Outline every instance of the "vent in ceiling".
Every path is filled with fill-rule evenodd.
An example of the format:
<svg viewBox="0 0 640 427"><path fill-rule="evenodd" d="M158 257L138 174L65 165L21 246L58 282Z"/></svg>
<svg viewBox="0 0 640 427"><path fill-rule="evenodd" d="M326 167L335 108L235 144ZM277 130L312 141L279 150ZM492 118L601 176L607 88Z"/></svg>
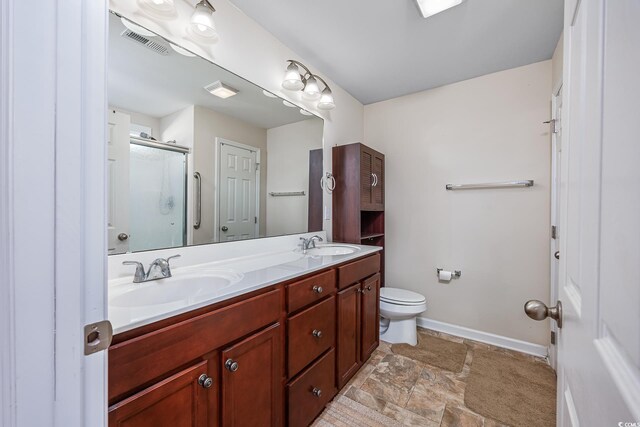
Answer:
<svg viewBox="0 0 640 427"><path fill-rule="evenodd" d="M136 33L126 28L121 34L121 36L126 38L139 44L144 46L149 49L157 53L165 56L169 54L168 47L162 44L156 42L146 37Z"/></svg>

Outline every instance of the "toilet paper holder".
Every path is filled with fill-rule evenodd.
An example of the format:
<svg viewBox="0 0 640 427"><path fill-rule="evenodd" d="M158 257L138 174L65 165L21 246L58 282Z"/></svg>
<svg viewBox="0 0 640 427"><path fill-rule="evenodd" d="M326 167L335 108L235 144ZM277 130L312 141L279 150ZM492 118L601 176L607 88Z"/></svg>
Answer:
<svg viewBox="0 0 640 427"><path fill-rule="evenodd" d="M461 270L454 270L452 276L452 278L460 278L461 276ZM437 268L436 270L437 272L437 274L439 277L439 273L444 269L440 268Z"/></svg>

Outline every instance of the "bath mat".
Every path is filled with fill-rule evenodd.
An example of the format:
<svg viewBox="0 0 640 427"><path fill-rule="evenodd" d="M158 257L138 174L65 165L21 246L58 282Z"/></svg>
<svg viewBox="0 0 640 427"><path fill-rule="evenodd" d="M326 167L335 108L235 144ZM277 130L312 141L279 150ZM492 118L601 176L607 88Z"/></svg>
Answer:
<svg viewBox="0 0 640 427"><path fill-rule="evenodd" d="M331 426L350 427L389 427L394 426L401 427L402 424L386 416L343 396L340 395L330 403L324 411L315 421L312 425L314 427L327 427Z"/></svg>
<svg viewBox="0 0 640 427"><path fill-rule="evenodd" d="M555 426L556 416L556 376L551 367L542 362L536 362L529 359L496 353L495 351L478 350L474 352L470 373L466 385L464 402L467 407L479 414L516 427L521 426L542 426L546 427Z"/></svg>
<svg viewBox="0 0 640 427"><path fill-rule="evenodd" d="M456 372L462 372L467 351L467 347L462 343L451 342L444 339L424 334L418 334L418 343L415 347L407 344L394 344L390 347L394 353L449 371Z"/></svg>

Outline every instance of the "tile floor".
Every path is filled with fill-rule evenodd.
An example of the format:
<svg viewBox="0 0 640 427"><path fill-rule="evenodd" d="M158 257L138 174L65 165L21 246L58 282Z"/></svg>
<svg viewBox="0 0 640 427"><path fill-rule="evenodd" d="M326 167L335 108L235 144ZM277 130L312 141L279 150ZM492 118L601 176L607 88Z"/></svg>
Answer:
<svg viewBox="0 0 640 427"><path fill-rule="evenodd" d="M389 344L382 341L369 360L342 390L339 394L380 413L404 425L428 427L463 426L495 427L505 425L496 421L482 416L465 407L464 400L465 387L475 349L488 349L515 357L522 358L541 363L548 363L544 359L509 350L424 329L419 329L419 334L431 334L447 340L466 343L468 350L463 370L459 373L454 373L393 353Z"/></svg>

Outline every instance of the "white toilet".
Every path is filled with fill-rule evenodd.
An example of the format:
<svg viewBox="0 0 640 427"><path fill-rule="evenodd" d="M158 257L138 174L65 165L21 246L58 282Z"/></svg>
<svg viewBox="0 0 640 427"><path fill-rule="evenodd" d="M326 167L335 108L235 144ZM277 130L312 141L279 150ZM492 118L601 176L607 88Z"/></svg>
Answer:
<svg viewBox="0 0 640 427"><path fill-rule="evenodd" d="M381 317L380 326L380 339L389 343L405 343L416 346L417 342L417 331L416 318L418 314L426 311L426 298L422 295L415 292L397 288L385 287L380 288L380 313Z"/></svg>

